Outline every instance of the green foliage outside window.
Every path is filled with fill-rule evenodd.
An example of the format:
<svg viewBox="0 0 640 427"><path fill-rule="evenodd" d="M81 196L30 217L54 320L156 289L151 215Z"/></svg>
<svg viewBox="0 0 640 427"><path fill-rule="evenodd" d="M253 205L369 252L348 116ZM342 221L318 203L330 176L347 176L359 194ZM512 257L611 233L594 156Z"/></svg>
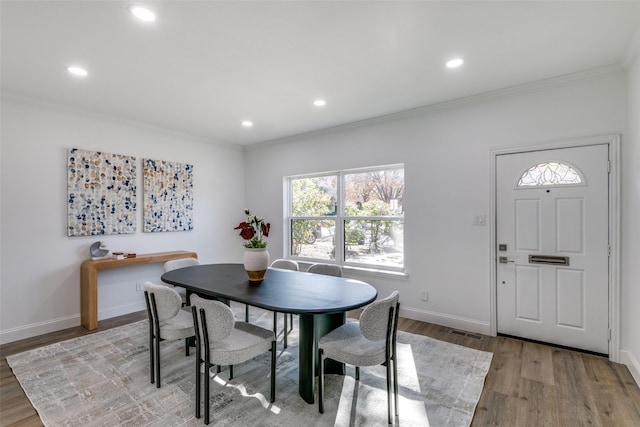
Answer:
<svg viewBox="0 0 640 427"><path fill-rule="evenodd" d="M335 259L337 245L342 258L337 261L373 265L382 265L397 268L403 268L403 224L404 170L402 166L383 168L290 179L291 220L290 225L291 254L298 257L316 259ZM336 235L336 227L343 232ZM342 189L338 199L338 188Z"/></svg>

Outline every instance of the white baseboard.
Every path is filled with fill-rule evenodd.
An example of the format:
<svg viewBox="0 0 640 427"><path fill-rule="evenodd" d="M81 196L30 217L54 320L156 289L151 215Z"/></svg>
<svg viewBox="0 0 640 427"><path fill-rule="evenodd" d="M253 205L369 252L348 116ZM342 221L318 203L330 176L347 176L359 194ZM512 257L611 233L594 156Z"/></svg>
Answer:
<svg viewBox="0 0 640 427"><path fill-rule="evenodd" d="M6 330L0 331L0 345L53 332L73 327L79 326L81 323L80 315L77 314L42 322L34 323ZM114 307L104 310L98 311L98 320L102 320L147 309L144 302L137 302L137 303Z"/></svg>
<svg viewBox="0 0 640 427"><path fill-rule="evenodd" d="M103 310L99 310L98 315L98 321L103 320L126 314L127 314L142 310L146 310L146 305L144 301L140 302L136 302L136 303L113 307Z"/></svg>
<svg viewBox="0 0 640 427"><path fill-rule="evenodd" d="M636 357L630 351L626 350L620 350L620 361L627 366L633 377L637 385L640 386L640 363Z"/></svg>
<svg viewBox="0 0 640 427"><path fill-rule="evenodd" d="M34 323L6 330L0 331L0 344L4 344L53 332L60 330L78 326L80 325L80 314L64 317L42 322Z"/></svg>
<svg viewBox="0 0 640 427"><path fill-rule="evenodd" d="M478 333L486 335L490 335L490 326L489 322L485 322L474 319L465 318L442 313L419 310L411 308L400 307L400 316L412 319L436 324L466 331Z"/></svg>

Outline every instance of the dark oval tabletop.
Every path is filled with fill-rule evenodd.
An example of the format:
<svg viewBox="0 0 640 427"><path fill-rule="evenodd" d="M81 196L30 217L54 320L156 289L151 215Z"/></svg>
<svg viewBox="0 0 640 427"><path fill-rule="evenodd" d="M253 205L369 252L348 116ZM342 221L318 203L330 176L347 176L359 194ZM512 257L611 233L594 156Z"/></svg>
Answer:
<svg viewBox="0 0 640 427"><path fill-rule="evenodd" d="M312 314L343 312L364 306L374 301L378 294L374 287L364 282L352 279L279 269L269 268L263 281L258 283L249 282L246 272L242 264L205 264L170 271L161 276L162 281L174 285L183 287L194 293L216 297L220 297L266 309L285 313Z"/></svg>

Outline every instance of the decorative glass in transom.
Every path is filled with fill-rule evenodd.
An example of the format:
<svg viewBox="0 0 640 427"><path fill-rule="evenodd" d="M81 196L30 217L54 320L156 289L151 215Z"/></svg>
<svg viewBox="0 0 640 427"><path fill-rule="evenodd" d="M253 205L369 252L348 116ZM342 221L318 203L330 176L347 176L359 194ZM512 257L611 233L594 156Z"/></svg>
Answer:
<svg viewBox="0 0 640 427"><path fill-rule="evenodd" d="M577 171L569 165L558 162L549 162L536 165L526 171L521 177L517 185L519 187L542 186L556 185L577 184L582 183L582 179Z"/></svg>

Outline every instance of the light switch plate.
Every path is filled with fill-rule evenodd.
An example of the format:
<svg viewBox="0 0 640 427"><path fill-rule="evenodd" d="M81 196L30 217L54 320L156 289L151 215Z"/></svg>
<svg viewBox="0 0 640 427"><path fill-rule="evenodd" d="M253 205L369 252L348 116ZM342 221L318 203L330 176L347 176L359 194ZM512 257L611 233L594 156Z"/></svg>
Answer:
<svg viewBox="0 0 640 427"><path fill-rule="evenodd" d="M486 224L486 216L483 214L477 214L473 216L473 221L472 225L477 226L485 226Z"/></svg>

